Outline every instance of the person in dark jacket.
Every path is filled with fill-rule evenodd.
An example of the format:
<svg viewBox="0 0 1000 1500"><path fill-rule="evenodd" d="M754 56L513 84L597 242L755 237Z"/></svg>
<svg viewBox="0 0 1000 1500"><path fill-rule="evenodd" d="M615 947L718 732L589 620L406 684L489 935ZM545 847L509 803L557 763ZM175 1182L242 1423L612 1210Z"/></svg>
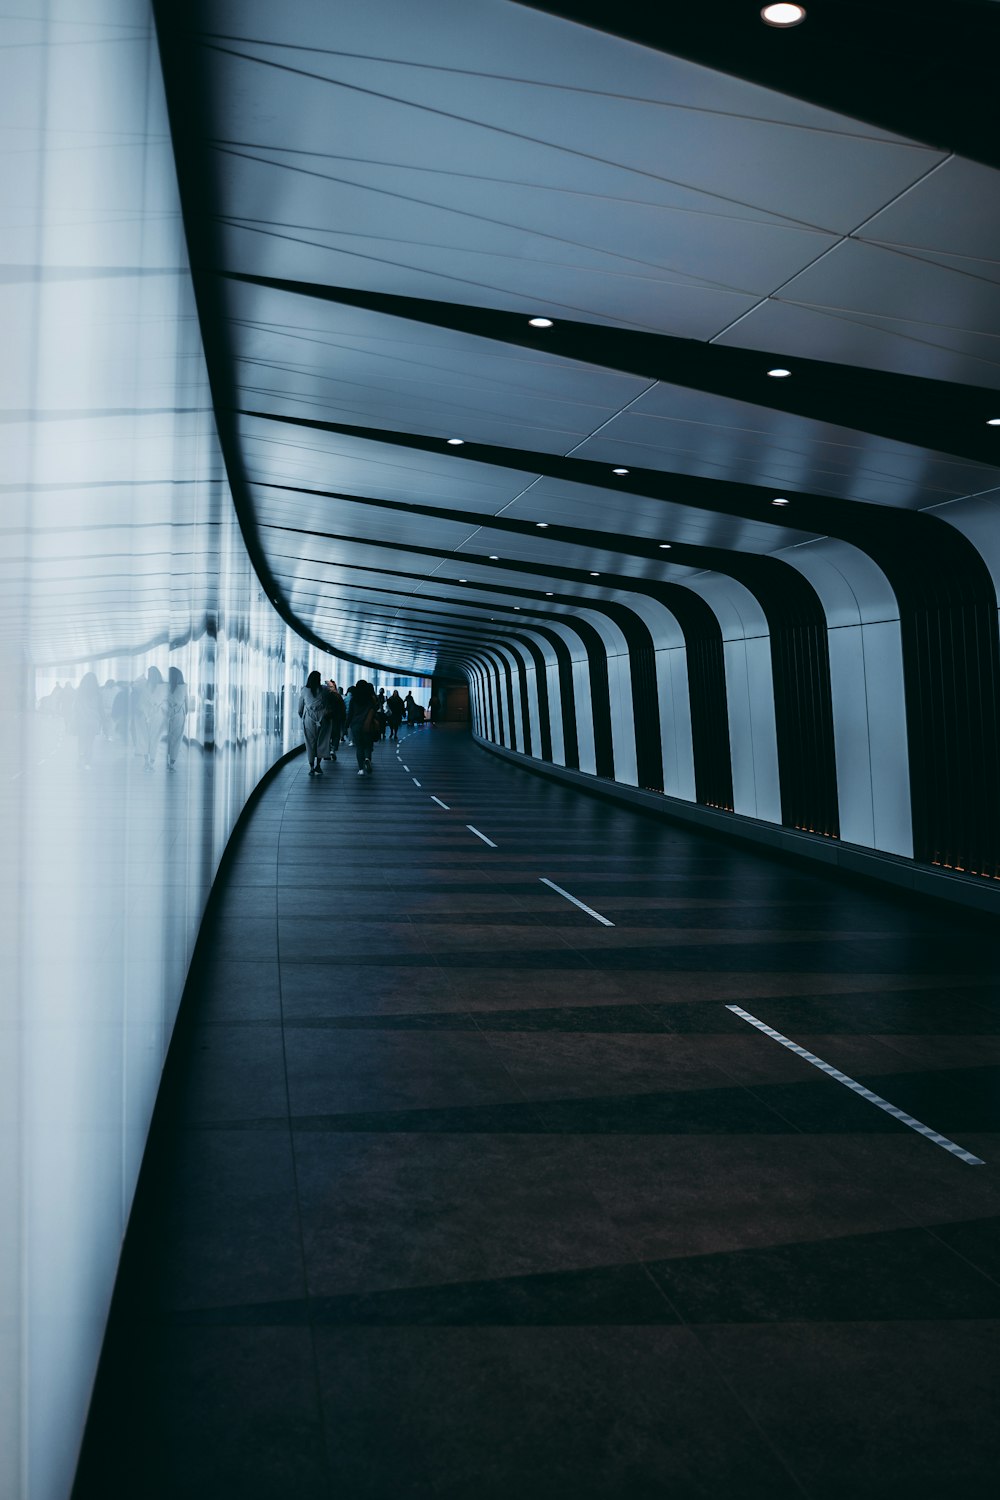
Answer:
<svg viewBox="0 0 1000 1500"><path fill-rule="evenodd" d="M331 678L326 684L331 717L331 736L330 747L327 759L336 762L338 750L344 733L347 712L344 700L336 683Z"/></svg>
<svg viewBox="0 0 1000 1500"><path fill-rule="evenodd" d="M362 678L353 688L348 715L347 729L356 751L359 776L372 775L371 755L374 741L377 736L377 703L374 686Z"/></svg>
<svg viewBox="0 0 1000 1500"><path fill-rule="evenodd" d="M405 710L404 703L397 690L394 690L386 702L386 711L391 740L398 740L398 731L404 715Z"/></svg>

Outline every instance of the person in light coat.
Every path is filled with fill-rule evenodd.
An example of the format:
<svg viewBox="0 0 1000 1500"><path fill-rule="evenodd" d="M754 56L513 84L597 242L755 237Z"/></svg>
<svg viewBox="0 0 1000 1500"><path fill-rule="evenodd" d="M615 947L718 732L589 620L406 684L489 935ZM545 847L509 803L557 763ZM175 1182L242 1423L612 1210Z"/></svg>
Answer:
<svg viewBox="0 0 1000 1500"><path fill-rule="evenodd" d="M322 775L321 761L329 752L332 721L328 692L323 686L320 673L314 670L310 674L299 698L298 713L301 719L309 764L309 775Z"/></svg>
<svg viewBox="0 0 1000 1500"><path fill-rule="evenodd" d="M148 668L144 683L137 696L135 724L137 749L144 757L144 769L150 771L154 769L158 747L163 734L168 689L158 668L154 665Z"/></svg>
<svg viewBox="0 0 1000 1500"><path fill-rule="evenodd" d="M171 772L176 771L176 759L183 738L190 705L183 673L176 667L170 667L169 672L165 714L167 738L167 770Z"/></svg>

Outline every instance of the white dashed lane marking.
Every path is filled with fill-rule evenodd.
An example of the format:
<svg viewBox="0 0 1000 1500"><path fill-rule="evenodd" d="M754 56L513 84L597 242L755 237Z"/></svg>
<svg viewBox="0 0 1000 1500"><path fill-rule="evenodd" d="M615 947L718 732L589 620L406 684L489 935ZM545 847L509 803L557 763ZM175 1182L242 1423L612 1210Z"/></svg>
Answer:
<svg viewBox="0 0 1000 1500"><path fill-rule="evenodd" d="M497 848L498 846L495 842L490 839L471 824L466 824L467 829L486 844L492 848Z"/></svg>
<svg viewBox="0 0 1000 1500"><path fill-rule="evenodd" d="M421 787L421 782L415 777L412 778L414 786Z"/></svg>
<svg viewBox="0 0 1000 1500"><path fill-rule="evenodd" d="M600 923L608 927L614 927L614 923L547 878L540 876L540 881L551 889L559 894Z"/></svg>
<svg viewBox="0 0 1000 1500"><path fill-rule="evenodd" d="M985 1165L984 1161L924 1124L813 1054L738 1006L730 1004L726 1008L809 1063L902 1123L957 1157L968 1165Z"/></svg>
<svg viewBox="0 0 1000 1500"><path fill-rule="evenodd" d="M436 796L432 795L431 800L438 804L442 808L445 810L450 810L449 806Z"/></svg>

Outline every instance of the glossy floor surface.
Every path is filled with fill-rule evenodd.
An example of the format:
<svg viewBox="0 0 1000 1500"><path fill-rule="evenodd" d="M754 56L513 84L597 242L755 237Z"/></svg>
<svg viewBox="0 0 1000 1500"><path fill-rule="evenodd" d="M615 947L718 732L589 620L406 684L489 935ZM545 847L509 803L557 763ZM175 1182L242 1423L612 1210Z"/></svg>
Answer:
<svg viewBox="0 0 1000 1500"><path fill-rule="evenodd" d="M171 1065L134 1221L77 1496L506 1500L674 1497L993 1497L1000 1451L1000 1022L994 925L941 907L915 906L652 820L533 776L478 749L461 732L428 728L376 751L374 776L359 780L350 750L319 779L297 757L272 779L240 837ZM733 1012L734 1004L975 1156L975 1167L852 1091Z"/></svg>

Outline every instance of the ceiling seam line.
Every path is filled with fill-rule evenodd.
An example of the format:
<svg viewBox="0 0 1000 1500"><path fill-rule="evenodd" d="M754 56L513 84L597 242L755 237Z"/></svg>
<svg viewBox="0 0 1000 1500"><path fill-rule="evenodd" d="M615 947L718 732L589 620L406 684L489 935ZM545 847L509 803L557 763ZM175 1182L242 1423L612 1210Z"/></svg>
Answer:
<svg viewBox="0 0 1000 1500"><path fill-rule="evenodd" d="M823 259L857 236L865 227L912 192L954 158L955 152L950 152L913 181L870 214L851 230L839 236L834 244L830 245L812 260L797 270L765 296L707 341L709 345L713 344L770 301L777 298L780 292L811 270Z"/></svg>

